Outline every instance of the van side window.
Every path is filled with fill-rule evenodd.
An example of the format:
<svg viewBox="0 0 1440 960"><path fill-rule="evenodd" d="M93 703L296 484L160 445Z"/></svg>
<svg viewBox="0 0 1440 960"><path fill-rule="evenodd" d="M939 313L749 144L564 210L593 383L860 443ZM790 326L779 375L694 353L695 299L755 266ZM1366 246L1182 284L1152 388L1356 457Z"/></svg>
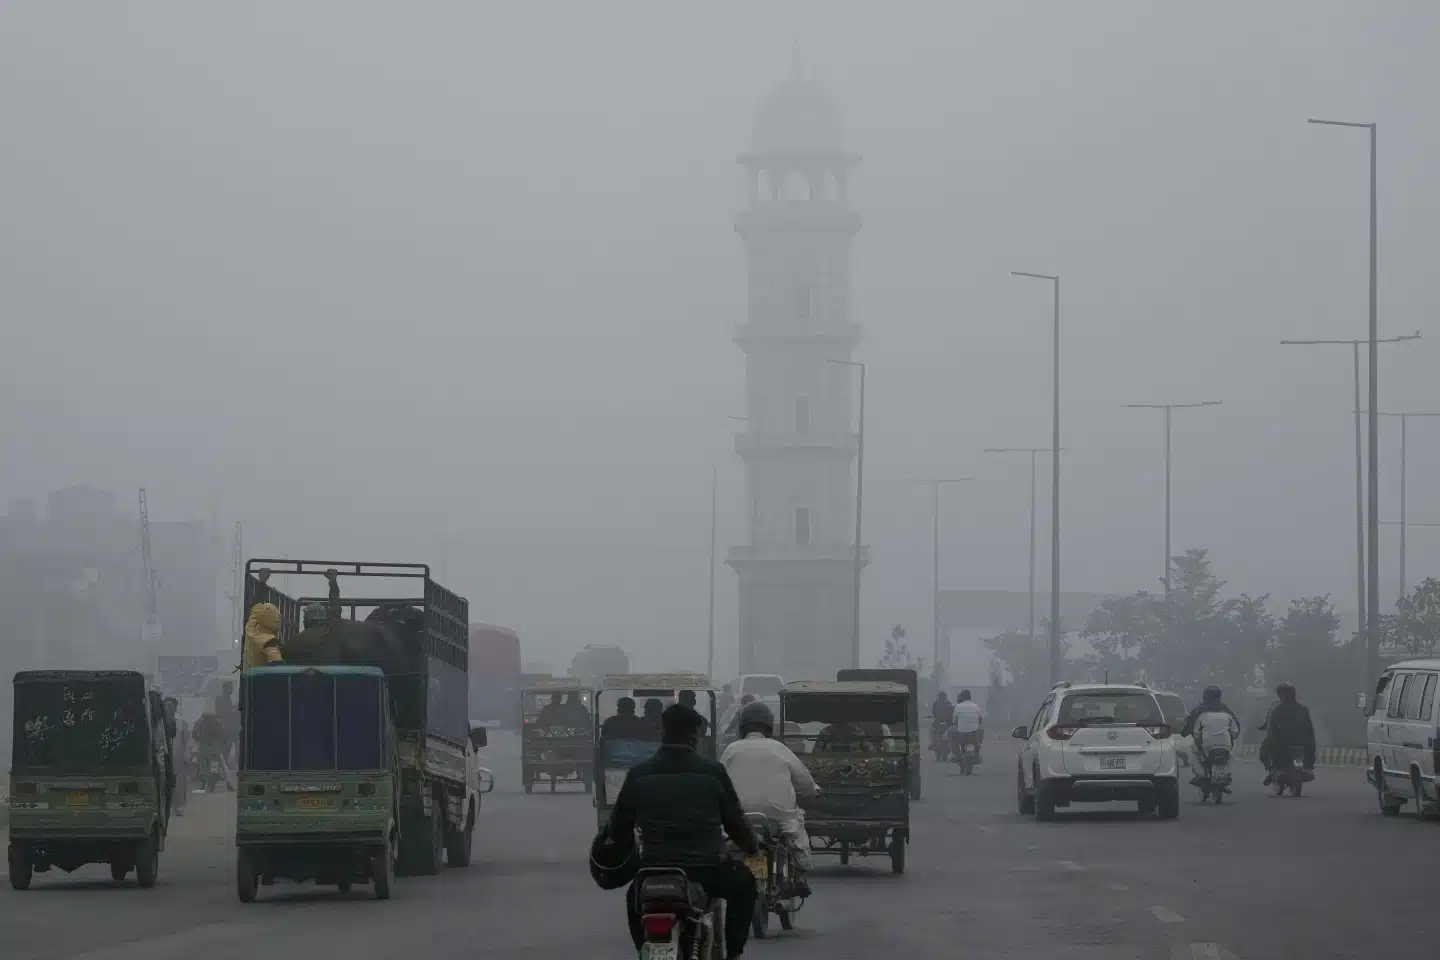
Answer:
<svg viewBox="0 0 1440 960"><path fill-rule="evenodd" d="M1389 703L1389 709L1386 716L1390 718L1398 719L1404 716L1404 701L1407 694L1412 674L1398 674L1392 682L1392 692Z"/></svg>
<svg viewBox="0 0 1440 960"><path fill-rule="evenodd" d="M1383 717L1386 713L1388 696L1393 678L1389 673L1379 679L1373 705L1373 715Z"/></svg>
<svg viewBox="0 0 1440 960"><path fill-rule="evenodd" d="M1432 719L1434 698L1437 680L1437 674L1427 674L1419 707L1417 720L1428 721Z"/></svg>

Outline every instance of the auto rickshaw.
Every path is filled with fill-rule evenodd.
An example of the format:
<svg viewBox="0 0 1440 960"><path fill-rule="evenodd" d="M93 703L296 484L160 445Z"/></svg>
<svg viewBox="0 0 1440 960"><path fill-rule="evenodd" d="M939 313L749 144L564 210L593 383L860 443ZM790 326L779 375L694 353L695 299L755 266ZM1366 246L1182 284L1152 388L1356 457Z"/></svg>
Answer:
<svg viewBox="0 0 1440 960"><path fill-rule="evenodd" d="M664 708L693 694L695 698L694 707L706 721L699 748L700 755L716 758L716 715L717 695L704 674L621 674L607 676L593 697L594 735L595 804L598 825L607 824L616 798L630 769L652 756L659 746L661 737L660 714ZM629 699L629 704L622 709L622 701Z"/></svg>
<svg viewBox="0 0 1440 960"><path fill-rule="evenodd" d="M242 731L236 807L237 893L241 902L252 903L260 885L269 886L279 879L336 886L344 894L356 883L371 883L376 899L389 899L398 856L401 826L398 811L400 777L390 695L385 673L373 666L274 666L247 669L242 685Z"/></svg>
<svg viewBox="0 0 1440 960"><path fill-rule="evenodd" d="M591 692L582 689L582 682L573 678L551 678L529 683L521 692L522 780L526 794L531 793L536 783L548 780L552 794L559 783L580 783L587 794L593 789L593 748L594 726L590 710Z"/></svg>
<svg viewBox="0 0 1440 960"><path fill-rule="evenodd" d="M818 798L801 801L813 853L838 854L841 864L848 864L851 856L888 855L894 874L904 873L909 835L909 768L917 732L909 722L911 694L906 685L885 681L807 681L788 683L779 696L783 740L808 768L822 792Z"/></svg>
<svg viewBox="0 0 1440 960"><path fill-rule="evenodd" d="M21 671L14 676L14 745L10 775L8 867L10 885L17 890L29 889L34 873L57 867L68 873L91 863L109 863L112 879L119 884L133 870L139 887L154 887L165 843L174 781L169 752L174 733L157 692L147 690L145 677L137 671Z"/></svg>
<svg viewBox="0 0 1440 960"><path fill-rule="evenodd" d="M907 668L848 668L837 671L837 681L887 681L901 683L908 687L910 694L910 703L907 724L915 733L910 741L909 782L908 787L911 801L920 801L922 794L922 774L919 713L918 671Z"/></svg>

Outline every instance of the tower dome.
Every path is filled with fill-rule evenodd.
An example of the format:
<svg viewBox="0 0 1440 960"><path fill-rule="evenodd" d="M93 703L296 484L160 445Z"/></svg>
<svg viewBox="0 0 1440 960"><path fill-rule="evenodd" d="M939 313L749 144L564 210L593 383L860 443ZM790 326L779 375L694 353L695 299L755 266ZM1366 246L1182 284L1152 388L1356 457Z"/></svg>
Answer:
<svg viewBox="0 0 1440 960"><path fill-rule="evenodd" d="M752 150L758 154L808 154L844 152L844 128L840 110L832 98L818 84L796 76L787 80L766 97L756 112L752 122Z"/></svg>

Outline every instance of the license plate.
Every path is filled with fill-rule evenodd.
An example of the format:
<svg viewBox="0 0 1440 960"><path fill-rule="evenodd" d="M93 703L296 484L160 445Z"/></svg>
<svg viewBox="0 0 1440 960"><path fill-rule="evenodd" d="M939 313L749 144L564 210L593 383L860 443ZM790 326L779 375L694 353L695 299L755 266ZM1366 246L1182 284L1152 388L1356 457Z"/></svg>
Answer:
<svg viewBox="0 0 1440 960"><path fill-rule="evenodd" d="M1102 768L1109 769L1126 769L1126 758L1122 757L1104 757L1102 760Z"/></svg>
<svg viewBox="0 0 1440 960"><path fill-rule="evenodd" d="M1212 776L1216 778L1229 777L1228 765L1224 764L1214 764L1212 767Z"/></svg>
<svg viewBox="0 0 1440 960"><path fill-rule="evenodd" d="M645 950L642 954L642 958L648 958L648 960L678 960L678 944L645 944Z"/></svg>
<svg viewBox="0 0 1440 960"><path fill-rule="evenodd" d="M745 864L755 878L763 880L767 878L769 866L767 856L763 855L749 856L745 857Z"/></svg>
<svg viewBox="0 0 1440 960"><path fill-rule="evenodd" d="M330 798L326 797L300 797L297 804L300 808L313 809L324 809L332 806L332 802Z"/></svg>
<svg viewBox="0 0 1440 960"><path fill-rule="evenodd" d="M66 802L68 806L81 807L90 805L90 794L83 792L73 792L68 795Z"/></svg>

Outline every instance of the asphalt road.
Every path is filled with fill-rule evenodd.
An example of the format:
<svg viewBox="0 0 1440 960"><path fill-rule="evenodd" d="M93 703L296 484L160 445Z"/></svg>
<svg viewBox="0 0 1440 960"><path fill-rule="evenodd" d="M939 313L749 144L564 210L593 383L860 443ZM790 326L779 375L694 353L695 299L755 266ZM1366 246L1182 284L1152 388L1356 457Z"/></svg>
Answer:
<svg viewBox="0 0 1440 960"><path fill-rule="evenodd" d="M885 956L1153 960L1241 958L1247 960L1431 954L1439 923L1432 913L1432 848L1440 842L1440 825L1381 816L1359 769L1320 770L1306 797L1277 799L1261 791L1258 768L1242 764L1232 804L1202 808L1187 789L1178 821L1145 820L1121 806L1070 807L1055 823L1038 824L1014 810L1014 755L1007 744L993 744L986 763L971 778L927 760L924 800L914 806L908 872L892 877L887 860L820 861L815 896L796 919L797 931L752 944L746 956L812 960ZM9 958L271 960L552 956L620 958L631 956L618 896L592 886L583 859L594 821L588 797L580 792L522 794L512 739L498 737L490 752L500 786L486 798L473 866L431 878L401 878L392 902L373 902L365 886L344 897L330 889L275 886L248 907L235 900L229 797L199 797L173 831L156 889L116 888L103 867L39 876L27 893L0 887L0 957Z"/></svg>

